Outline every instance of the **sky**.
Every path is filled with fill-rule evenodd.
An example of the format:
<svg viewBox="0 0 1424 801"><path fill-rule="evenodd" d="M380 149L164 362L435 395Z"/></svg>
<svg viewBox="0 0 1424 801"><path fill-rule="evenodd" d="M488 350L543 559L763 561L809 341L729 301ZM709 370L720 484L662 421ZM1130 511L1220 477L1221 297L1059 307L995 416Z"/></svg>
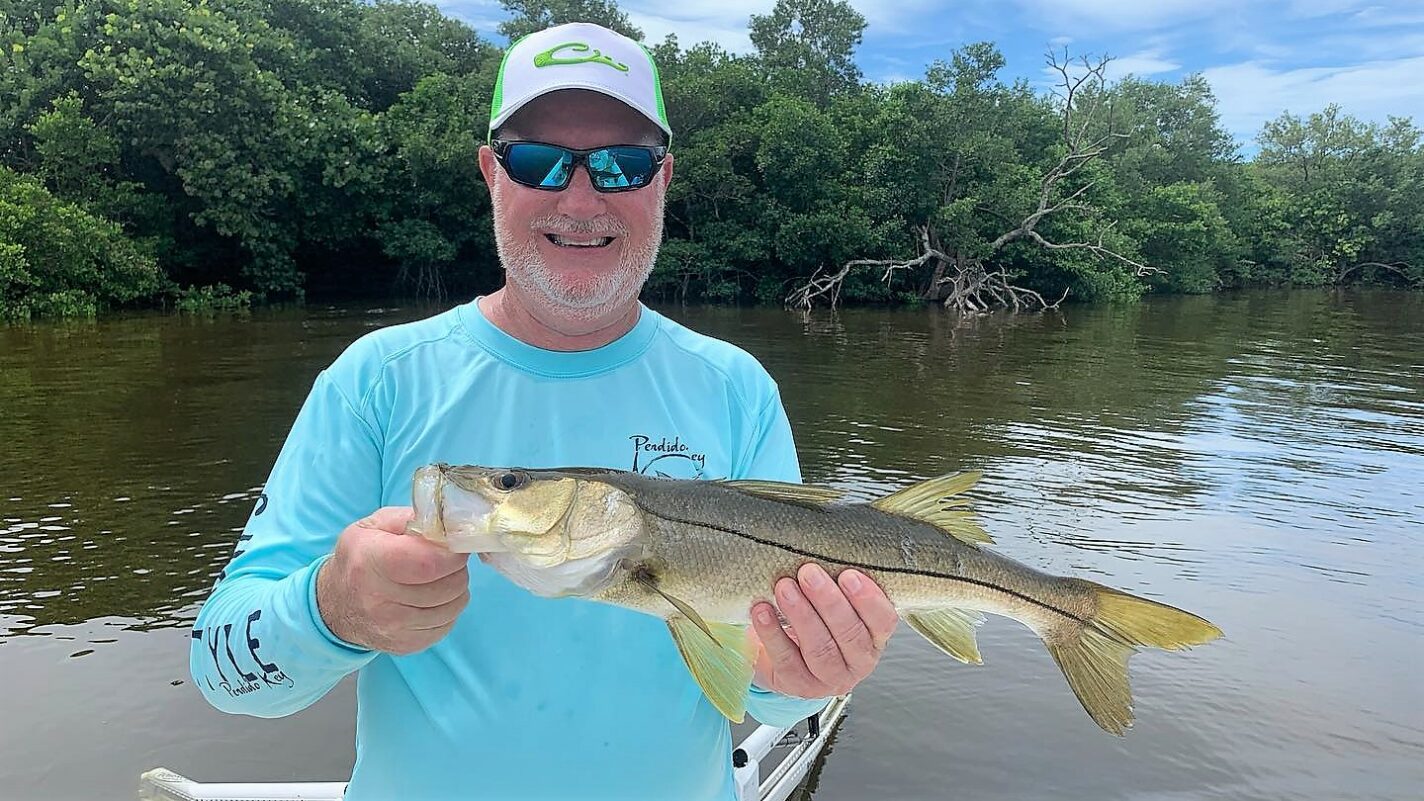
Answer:
<svg viewBox="0 0 1424 801"><path fill-rule="evenodd" d="M1111 56L1110 78L1127 74L1171 83L1193 73L1203 73L1216 95L1222 124L1249 156L1264 122L1286 111L1304 117L1334 102L1357 118L1385 123L1390 115L1409 117L1424 126L1424 0L897 0L893 2L851 0L868 22L856 59L866 79L883 82L921 78L927 65L967 43L990 40L1005 54L1004 81L1023 78L1047 88L1051 82L1044 59L1049 49L1073 55ZM627 0L620 5L652 44L675 32L682 47L710 39L736 53L752 50L746 31L749 15L769 12L775 0ZM464 20L486 37L503 43L494 29L506 15L497 0L433 0L447 14Z"/></svg>

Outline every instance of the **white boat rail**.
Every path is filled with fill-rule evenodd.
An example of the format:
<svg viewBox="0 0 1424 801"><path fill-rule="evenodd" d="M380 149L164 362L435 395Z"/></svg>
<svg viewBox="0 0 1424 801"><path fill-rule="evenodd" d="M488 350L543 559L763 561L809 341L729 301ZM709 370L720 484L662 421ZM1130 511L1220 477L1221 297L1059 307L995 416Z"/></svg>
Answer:
<svg viewBox="0 0 1424 801"><path fill-rule="evenodd" d="M733 751L734 778L738 801L785 801L803 780L846 711L850 695L836 697L818 714L793 727L777 727L764 724L753 730ZM139 801L342 801L347 783L343 781L305 782L199 782L159 766L140 775ZM775 748L790 747L789 751L763 775L762 767Z"/></svg>

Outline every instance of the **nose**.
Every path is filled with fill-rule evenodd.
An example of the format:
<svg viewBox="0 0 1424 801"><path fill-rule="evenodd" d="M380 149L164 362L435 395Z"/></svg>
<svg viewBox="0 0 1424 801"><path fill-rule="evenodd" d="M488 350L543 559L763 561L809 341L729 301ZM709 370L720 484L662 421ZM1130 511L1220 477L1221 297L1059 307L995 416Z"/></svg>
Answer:
<svg viewBox="0 0 1424 801"><path fill-rule="evenodd" d="M576 169L568 187L559 193L558 212L574 219L591 219L605 212L605 201L602 195L593 188L591 176L585 166L580 164Z"/></svg>

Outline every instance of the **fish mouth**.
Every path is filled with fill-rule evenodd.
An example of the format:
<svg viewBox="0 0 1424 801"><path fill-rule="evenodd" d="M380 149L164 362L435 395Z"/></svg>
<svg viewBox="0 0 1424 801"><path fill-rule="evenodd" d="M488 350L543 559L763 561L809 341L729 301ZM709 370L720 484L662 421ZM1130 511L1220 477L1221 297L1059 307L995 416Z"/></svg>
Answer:
<svg viewBox="0 0 1424 801"><path fill-rule="evenodd" d="M544 233L544 236L552 243L560 248L581 249L596 249L605 248L613 242L616 237L610 236L596 236L572 234Z"/></svg>
<svg viewBox="0 0 1424 801"><path fill-rule="evenodd" d="M413 482L412 500L415 515L407 526L407 532L445 545L450 551L458 553L483 553L509 551L509 545L493 529L494 504L477 492L469 491L446 479L445 465L430 465L417 470ZM456 526L448 524L449 519L460 521Z"/></svg>
<svg viewBox="0 0 1424 801"><path fill-rule="evenodd" d="M417 470L413 478L412 497L414 516L407 524L405 533L417 535L436 542L444 542L445 536L441 506L441 495L445 479L443 465L427 465Z"/></svg>

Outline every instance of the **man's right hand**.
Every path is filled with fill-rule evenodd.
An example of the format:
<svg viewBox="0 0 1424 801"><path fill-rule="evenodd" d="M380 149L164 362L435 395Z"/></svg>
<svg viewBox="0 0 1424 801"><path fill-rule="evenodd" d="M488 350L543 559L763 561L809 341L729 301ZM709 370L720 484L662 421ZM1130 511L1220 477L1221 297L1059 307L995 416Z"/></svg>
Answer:
<svg viewBox="0 0 1424 801"><path fill-rule="evenodd" d="M447 635L469 600L468 554L454 553L419 536L404 536L405 526L414 514L412 507L384 507L346 529L339 535L333 556L322 565L317 576L317 602L320 615L333 634L351 644L394 654L408 654L423 650Z"/></svg>

